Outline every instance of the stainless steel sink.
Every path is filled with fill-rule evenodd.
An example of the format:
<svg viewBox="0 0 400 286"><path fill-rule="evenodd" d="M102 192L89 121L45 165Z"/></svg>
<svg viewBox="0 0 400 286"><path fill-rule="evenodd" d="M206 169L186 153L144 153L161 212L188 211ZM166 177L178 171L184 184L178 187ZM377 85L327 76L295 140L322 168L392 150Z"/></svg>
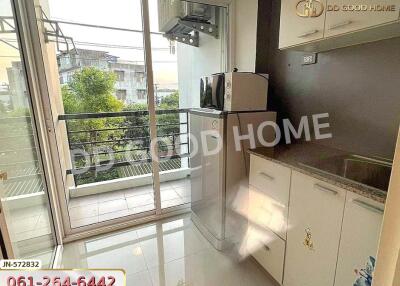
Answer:
<svg viewBox="0 0 400 286"><path fill-rule="evenodd" d="M325 172L372 187L385 191L389 190L388 189L391 173L392 165L392 161L381 159L370 158L357 155L347 155L343 156L339 156L321 159L313 162L301 163L301 165L309 167Z"/></svg>

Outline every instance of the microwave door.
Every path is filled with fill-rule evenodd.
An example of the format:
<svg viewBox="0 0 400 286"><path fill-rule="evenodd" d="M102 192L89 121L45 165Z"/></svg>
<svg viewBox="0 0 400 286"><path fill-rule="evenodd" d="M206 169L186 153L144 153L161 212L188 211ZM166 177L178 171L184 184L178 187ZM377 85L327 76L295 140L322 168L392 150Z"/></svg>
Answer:
<svg viewBox="0 0 400 286"><path fill-rule="evenodd" d="M212 102L213 108L217 109L218 110L223 110L224 89L224 79L223 75L217 75L212 77Z"/></svg>
<svg viewBox="0 0 400 286"><path fill-rule="evenodd" d="M201 80L201 88L200 92L201 102L201 108L213 108L213 98L212 91L213 93L212 86L212 79L208 77L206 77Z"/></svg>

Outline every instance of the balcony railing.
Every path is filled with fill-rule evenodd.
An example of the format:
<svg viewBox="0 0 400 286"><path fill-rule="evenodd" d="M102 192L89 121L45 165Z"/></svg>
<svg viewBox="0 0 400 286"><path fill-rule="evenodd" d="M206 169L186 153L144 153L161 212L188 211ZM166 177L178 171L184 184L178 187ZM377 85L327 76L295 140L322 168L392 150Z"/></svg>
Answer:
<svg viewBox="0 0 400 286"><path fill-rule="evenodd" d="M67 171L67 175L73 175L77 186L90 183L101 182L123 178L152 174L152 160L150 148L150 142L149 111L123 111L123 112L101 113L70 114L60 115L58 120L64 120L66 124L69 145L69 149L71 154L72 168ZM177 110L156 110L159 154L160 171L180 170L184 166L189 167L189 133L188 112L187 108Z"/></svg>
<svg viewBox="0 0 400 286"><path fill-rule="evenodd" d="M41 175L42 171L37 156L37 150L35 145L34 132L31 125L31 117L22 115L13 117L0 117L0 130L2 131L0 135L0 170L7 172L7 180L3 184L5 191L2 197L11 198L20 198L25 196L30 197L36 194L44 194L44 188Z"/></svg>

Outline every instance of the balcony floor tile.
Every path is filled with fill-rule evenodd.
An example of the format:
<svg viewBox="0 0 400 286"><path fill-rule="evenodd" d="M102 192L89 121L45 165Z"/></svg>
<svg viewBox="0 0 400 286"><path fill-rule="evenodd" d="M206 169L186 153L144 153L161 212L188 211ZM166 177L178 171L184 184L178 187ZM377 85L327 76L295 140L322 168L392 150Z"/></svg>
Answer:
<svg viewBox="0 0 400 286"><path fill-rule="evenodd" d="M151 211L155 209L153 185L139 187L118 191L70 199L69 206L71 221L71 227L74 228L106 221L140 213ZM166 182L162 182L161 192L162 208L168 208L190 203L190 180L188 179Z"/></svg>

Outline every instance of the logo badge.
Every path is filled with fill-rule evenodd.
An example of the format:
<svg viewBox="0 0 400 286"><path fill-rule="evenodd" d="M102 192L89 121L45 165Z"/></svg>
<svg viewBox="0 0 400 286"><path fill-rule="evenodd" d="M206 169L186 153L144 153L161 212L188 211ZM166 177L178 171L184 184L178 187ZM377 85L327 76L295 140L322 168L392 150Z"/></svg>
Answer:
<svg viewBox="0 0 400 286"><path fill-rule="evenodd" d="M301 17L306 18L313 18L318 17L322 15L325 9L323 3L319 0L302 0L297 3L296 8L296 14Z"/></svg>

